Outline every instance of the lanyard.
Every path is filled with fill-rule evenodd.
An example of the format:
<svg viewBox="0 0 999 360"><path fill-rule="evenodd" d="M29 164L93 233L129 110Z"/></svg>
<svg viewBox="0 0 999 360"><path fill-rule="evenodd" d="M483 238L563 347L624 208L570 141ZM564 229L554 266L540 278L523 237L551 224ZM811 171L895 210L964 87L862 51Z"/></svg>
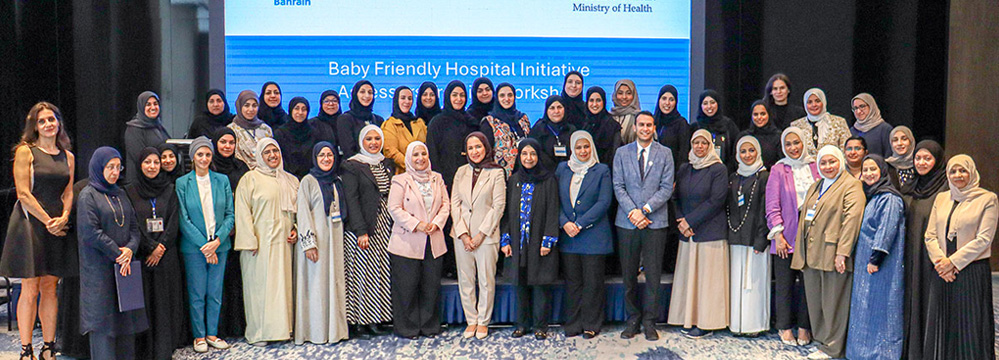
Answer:
<svg viewBox="0 0 999 360"><path fill-rule="evenodd" d="M556 142L558 146L562 145L561 141L559 137L560 136L560 132L555 130L551 125L546 123L545 125L549 130L555 137Z"/></svg>
<svg viewBox="0 0 999 360"><path fill-rule="evenodd" d="M255 130L250 131L252 130L242 129L255 141L256 141Z"/></svg>
<svg viewBox="0 0 999 360"><path fill-rule="evenodd" d="M819 194L814 205L812 206L812 210L815 210L817 207L817 205L824 193L828 191L827 187L824 191L822 188L822 183L820 183L819 186ZM822 181L826 181L829 179L822 179Z"/></svg>
<svg viewBox="0 0 999 360"><path fill-rule="evenodd" d="M152 208L152 216L153 218L157 218L157 214L156 209L157 207L156 202L157 204L156 198L151 198L150 201Z"/></svg>

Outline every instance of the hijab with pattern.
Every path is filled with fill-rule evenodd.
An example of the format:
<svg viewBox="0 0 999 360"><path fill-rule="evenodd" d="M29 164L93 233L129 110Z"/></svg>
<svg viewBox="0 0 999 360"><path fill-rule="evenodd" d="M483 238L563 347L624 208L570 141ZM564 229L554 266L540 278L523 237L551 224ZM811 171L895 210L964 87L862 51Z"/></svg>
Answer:
<svg viewBox="0 0 999 360"><path fill-rule="evenodd" d="M691 149L688 155L688 159L693 169L698 170L706 168L714 164L719 164L723 162L719 157L716 151L710 146L705 155L701 157L696 155L693 145L694 140L698 138L702 138L710 144L712 141L712 135L708 130L702 129L698 129L692 134L691 141Z"/></svg>

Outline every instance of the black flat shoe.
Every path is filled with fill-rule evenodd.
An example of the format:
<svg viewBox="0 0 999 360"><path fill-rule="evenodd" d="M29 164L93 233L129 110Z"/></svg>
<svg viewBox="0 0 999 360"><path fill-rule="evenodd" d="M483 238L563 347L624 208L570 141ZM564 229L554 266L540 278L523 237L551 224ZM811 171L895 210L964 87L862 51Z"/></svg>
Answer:
<svg viewBox="0 0 999 360"><path fill-rule="evenodd" d="M535 330L534 336L536 340L543 340L547 339L548 336L546 331L544 330L537 330L536 332Z"/></svg>
<svg viewBox="0 0 999 360"><path fill-rule="evenodd" d="M369 331L372 335L380 336L389 334L393 331L392 330L381 324L374 324L372 325L368 325Z"/></svg>
<svg viewBox="0 0 999 360"><path fill-rule="evenodd" d="M518 338L522 337L527 333L527 329L522 328L518 328L514 330L511 335L512 338Z"/></svg>
<svg viewBox="0 0 999 360"><path fill-rule="evenodd" d="M635 328L626 328L625 330L621 332L620 337L620 338L625 339L631 339L635 337L639 332L639 330Z"/></svg>
<svg viewBox="0 0 999 360"><path fill-rule="evenodd" d="M660 338L659 337L657 330L653 327L646 327L645 330L644 334L647 341L656 341Z"/></svg>
<svg viewBox="0 0 999 360"><path fill-rule="evenodd" d="M565 337L569 338L581 335L582 333L578 331L574 331L572 332L566 331L565 333Z"/></svg>
<svg viewBox="0 0 999 360"><path fill-rule="evenodd" d="M586 330L587 331L583 331L583 333L582 337L585 339L591 339L597 336L597 332Z"/></svg>

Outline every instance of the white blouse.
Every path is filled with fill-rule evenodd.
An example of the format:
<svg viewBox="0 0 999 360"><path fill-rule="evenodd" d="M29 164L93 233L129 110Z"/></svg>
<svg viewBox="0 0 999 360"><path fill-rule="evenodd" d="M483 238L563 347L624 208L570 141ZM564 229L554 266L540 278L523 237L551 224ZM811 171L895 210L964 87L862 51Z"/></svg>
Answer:
<svg viewBox="0 0 999 360"><path fill-rule="evenodd" d="M197 183L199 192L199 196L202 208L202 212L204 216L206 232L211 239L215 232L215 217L211 183L210 178L207 174L204 176L196 176Z"/></svg>

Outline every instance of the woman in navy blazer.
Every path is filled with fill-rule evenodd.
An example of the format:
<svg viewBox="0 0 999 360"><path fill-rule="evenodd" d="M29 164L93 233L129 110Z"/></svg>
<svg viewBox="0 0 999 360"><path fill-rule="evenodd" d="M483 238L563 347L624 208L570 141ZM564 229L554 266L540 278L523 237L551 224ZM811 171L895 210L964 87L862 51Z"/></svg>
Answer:
<svg viewBox="0 0 999 360"><path fill-rule="evenodd" d="M560 247L566 281L567 319L563 327L567 337L583 334L583 338L590 339L598 334L604 320L605 307L604 284L605 255L613 252L611 228L607 213L614 195L610 170L608 166L600 163L594 140L587 131L575 131L571 137L572 154L569 161L560 163L556 171L560 200L559 223L562 230L560 234Z"/></svg>
<svg viewBox="0 0 999 360"><path fill-rule="evenodd" d="M208 351L208 346L220 349L228 348L228 344L217 335L222 293L223 278L227 256L232 245L229 236L234 226L234 198L227 176L209 170L213 153L212 142L205 137L198 137L190 145L195 170L177 179L176 190L180 205L180 230L181 234L180 251L184 260L192 329L195 338L193 350L203 353ZM202 191L212 196L201 197ZM212 210L206 212L205 207Z"/></svg>

